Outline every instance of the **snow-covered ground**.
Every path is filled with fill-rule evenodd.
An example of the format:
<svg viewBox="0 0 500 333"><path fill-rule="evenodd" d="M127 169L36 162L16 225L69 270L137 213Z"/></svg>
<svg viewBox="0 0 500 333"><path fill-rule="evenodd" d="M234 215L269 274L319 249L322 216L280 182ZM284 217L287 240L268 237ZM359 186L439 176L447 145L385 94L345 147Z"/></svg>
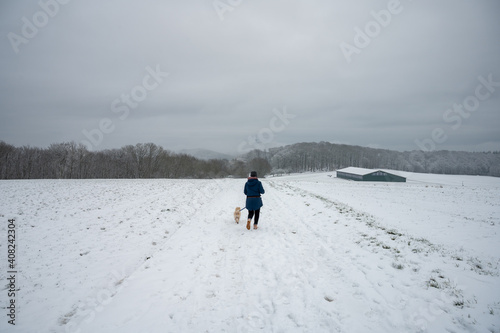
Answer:
<svg viewBox="0 0 500 333"><path fill-rule="evenodd" d="M233 222L234 207L244 205L243 179L205 180L58 180L0 181L0 226L0 332L500 332L500 178L486 177L428 175L397 172L408 178L408 183L362 183L337 179L334 173L305 174L262 179L266 191L259 230L246 231L244 210L240 225ZM8 219L16 219L16 326L8 324L8 279L7 236Z"/></svg>

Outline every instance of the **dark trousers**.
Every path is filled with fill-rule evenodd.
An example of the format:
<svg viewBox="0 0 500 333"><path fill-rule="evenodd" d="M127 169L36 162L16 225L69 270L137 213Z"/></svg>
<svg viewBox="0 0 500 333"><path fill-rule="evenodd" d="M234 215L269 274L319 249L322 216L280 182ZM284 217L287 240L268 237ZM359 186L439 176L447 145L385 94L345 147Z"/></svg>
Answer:
<svg viewBox="0 0 500 333"><path fill-rule="evenodd" d="M260 209L253 211L249 211L248 214L248 219L252 219L254 217L254 213L255 215L254 224L257 225L259 220L260 213Z"/></svg>

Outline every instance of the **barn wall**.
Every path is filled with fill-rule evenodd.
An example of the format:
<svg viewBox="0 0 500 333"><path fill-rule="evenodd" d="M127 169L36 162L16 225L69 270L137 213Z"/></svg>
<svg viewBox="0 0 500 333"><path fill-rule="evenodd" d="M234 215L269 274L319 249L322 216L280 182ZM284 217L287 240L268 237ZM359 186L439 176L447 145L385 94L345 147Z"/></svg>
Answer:
<svg viewBox="0 0 500 333"><path fill-rule="evenodd" d="M360 181L372 181L395 182L406 182L406 178L395 175L381 171L378 171L371 174L365 175L364 176L360 175L337 171L337 178L347 179L351 180Z"/></svg>
<svg viewBox="0 0 500 333"><path fill-rule="evenodd" d="M375 181L394 182L406 182L406 178L384 172L376 172L376 173L363 176L363 181Z"/></svg>
<svg viewBox="0 0 500 333"><path fill-rule="evenodd" d="M358 181L362 181L363 180L363 176L359 175L352 174L348 173L341 172L337 172L337 177L340 178L354 180Z"/></svg>

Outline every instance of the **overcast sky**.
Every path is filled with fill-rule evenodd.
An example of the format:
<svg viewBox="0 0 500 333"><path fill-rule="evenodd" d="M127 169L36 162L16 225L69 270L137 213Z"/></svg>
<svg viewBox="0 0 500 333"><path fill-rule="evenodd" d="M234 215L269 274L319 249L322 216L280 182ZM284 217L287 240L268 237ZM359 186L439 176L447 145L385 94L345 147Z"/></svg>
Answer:
<svg viewBox="0 0 500 333"><path fill-rule="evenodd" d="M74 141L98 150L145 142L153 142L168 149L203 148L230 153L257 148L312 141L325 141L400 150L439 149L480 151L500 149L500 2L496 0L393 0L385 1L363 0L219 0L174 1L170 0L58 0L0 2L0 139L10 144L45 147L52 143Z"/></svg>

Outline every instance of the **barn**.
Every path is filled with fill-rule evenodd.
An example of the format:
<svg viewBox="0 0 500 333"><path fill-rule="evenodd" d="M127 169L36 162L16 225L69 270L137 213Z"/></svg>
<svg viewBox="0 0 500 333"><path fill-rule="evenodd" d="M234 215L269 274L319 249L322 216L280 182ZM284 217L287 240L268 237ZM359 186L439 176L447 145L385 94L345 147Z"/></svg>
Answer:
<svg viewBox="0 0 500 333"><path fill-rule="evenodd" d="M360 181L373 181L396 182L406 182L406 178L383 170L375 169L368 169L353 167L350 167L338 170L337 171L337 178L347 179L351 180Z"/></svg>

